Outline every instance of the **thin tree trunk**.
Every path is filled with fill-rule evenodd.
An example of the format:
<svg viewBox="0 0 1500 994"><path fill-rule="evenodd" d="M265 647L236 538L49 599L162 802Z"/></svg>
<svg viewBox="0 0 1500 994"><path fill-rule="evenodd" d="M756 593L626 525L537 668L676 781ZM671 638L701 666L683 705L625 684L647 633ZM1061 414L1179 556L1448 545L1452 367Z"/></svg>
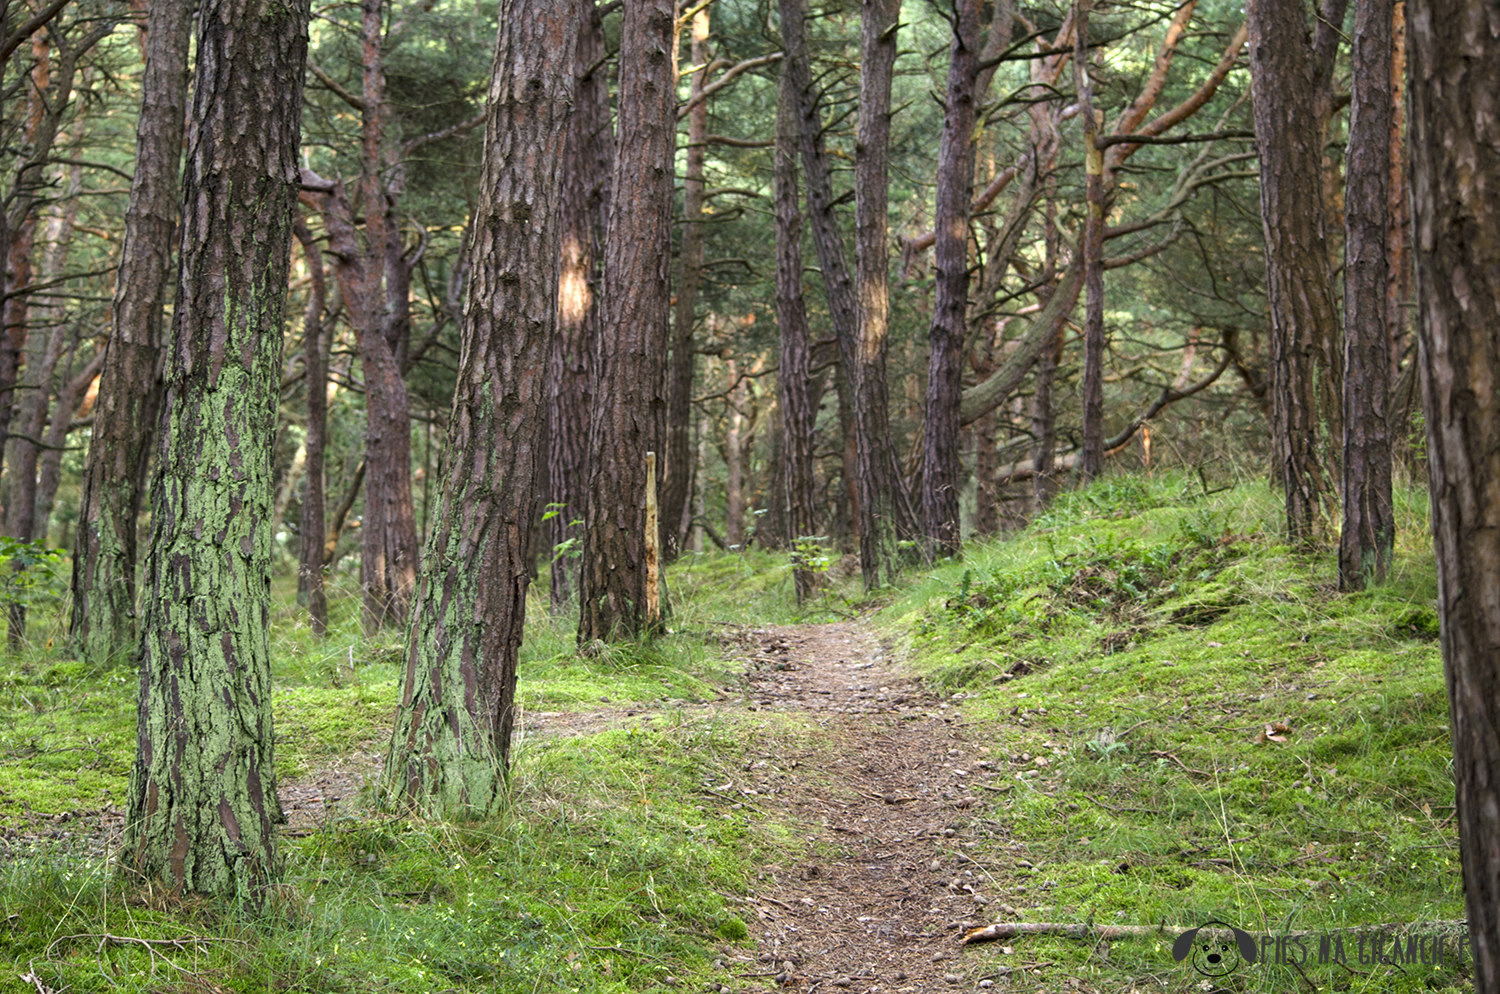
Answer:
<svg viewBox="0 0 1500 994"><path fill-rule="evenodd" d="M777 379L781 427L780 442L782 491L771 498L783 508L784 538L794 557L794 590L799 604L812 594L814 573L802 566L817 526L814 521L813 450L816 413L809 395L809 334L803 294L802 222L798 194L797 156L800 137L798 125L798 94L790 76L783 71L779 82L774 159L776 231L776 307L780 338L780 355Z"/></svg>
<svg viewBox="0 0 1500 994"><path fill-rule="evenodd" d="M249 0L207 0L201 11L184 195L185 224L157 473L153 488L151 547L147 558L136 762L131 773L122 861L147 880L164 878L171 890L236 896L256 904L280 872L272 825L283 820L275 785L268 634L270 606L272 451L279 395L282 318L298 183L299 129L309 14L307 2L268 9Z"/></svg>
<svg viewBox="0 0 1500 994"><path fill-rule="evenodd" d="M580 533L572 523L584 518L584 485L587 479L588 427L592 403L590 376L599 331L602 303L598 295L605 217L613 155L607 72L603 64L606 52L601 20L594 0L575 0L578 37L575 59L578 81L562 168L559 298L558 329L554 344L549 399L549 496L548 543L554 550ZM571 599L579 562L576 556L552 555L550 597L553 610L563 610Z"/></svg>
<svg viewBox="0 0 1500 994"><path fill-rule="evenodd" d="M1496 66L1500 64L1500 37L1494 32L1494 5L1474 0L1453 4L1410 0L1408 30L1413 237L1417 261L1418 335L1443 652L1448 694L1462 874L1469 932L1474 948L1474 990L1500 991L1500 760L1500 570L1500 501L1495 455L1500 452L1500 345L1494 322L1500 311L1500 117L1496 105Z"/></svg>
<svg viewBox="0 0 1500 994"><path fill-rule="evenodd" d="M1339 556L1340 589L1359 590L1369 582L1383 582L1391 565L1395 530L1391 475L1391 445L1386 421L1391 339L1387 326L1389 157L1392 102L1390 84L1392 0L1356 0L1351 108L1347 156L1344 373L1343 392L1343 512Z"/></svg>
<svg viewBox="0 0 1500 994"><path fill-rule="evenodd" d="M704 531L702 520L706 512L706 472L707 456L711 426L708 416L700 418L697 448L697 465L694 477L695 483L692 507L692 526L690 534L691 551L695 554L702 554Z"/></svg>
<svg viewBox="0 0 1500 994"><path fill-rule="evenodd" d="M567 120L575 88L576 3L572 0L505 0L487 110L484 165L473 231L473 266L465 315L461 366L445 448L446 477L414 609L403 689L386 765L386 790L397 803L430 814L490 812L499 801L514 722L517 659L523 633L529 539L536 508L537 437L548 399L547 373L558 308L560 162L567 139Z"/></svg>
<svg viewBox="0 0 1500 994"><path fill-rule="evenodd" d="M992 535L999 531L999 509L998 490L994 480L997 461L995 439L997 426L995 416L992 412L976 420L971 427L975 443L975 465L976 499L974 531L977 535Z"/></svg>
<svg viewBox="0 0 1500 994"><path fill-rule="evenodd" d="M671 50L675 12L671 0L639 0L625 6L620 47L618 141L606 242L605 289L606 323L595 354L593 418L589 444L589 480L581 578L579 641L583 643L645 634L648 629L645 611L645 456L664 442L666 405L663 360L667 353L672 172L675 131L674 61Z"/></svg>
<svg viewBox="0 0 1500 994"><path fill-rule="evenodd" d="M967 338L969 216L974 165L973 135L977 109L976 80L980 39L980 0L956 0L945 112L938 162L935 229L936 302L930 332L930 358L924 422L922 503L927 558L957 555L961 552L959 421L964 343Z"/></svg>
<svg viewBox="0 0 1500 994"><path fill-rule="evenodd" d="M1088 21L1091 0L1078 0L1075 10L1075 75L1078 83L1080 113L1083 129L1086 181L1086 215L1082 243L1085 301L1082 436L1077 468L1079 482L1086 483L1096 478L1102 467L1103 415L1104 288L1103 283L1103 247L1105 212L1104 155L1097 145L1100 123L1093 103L1091 74L1088 67Z"/></svg>
<svg viewBox="0 0 1500 994"><path fill-rule="evenodd" d="M1410 223L1410 200L1407 184L1404 93L1406 81L1405 0L1394 0L1390 68L1390 107L1388 217L1387 240L1388 282L1386 289L1387 327L1390 337L1390 372L1388 382L1394 386L1400 376L1402 359L1407 347L1408 305L1411 298ZM1393 444L1398 444L1407 424L1405 417L1390 420Z"/></svg>
<svg viewBox="0 0 1500 994"><path fill-rule="evenodd" d="M151 3L134 171L112 309L112 328L94 406L93 429L83 476L72 578L71 640L76 651L90 661L101 662L136 649L137 520L145 488L145 475L160 411L164 305L167 297L174 228L181 203L178 195L187 91L187 62L193 15L187 4Z"/></svg>
<svg viewBox="0 0 1500 994"><path fill-rule="evenodd" d="M1330 489L1320 456L1318 395L1320 379L1327 375L1321 344L1334 338L1338 327L1326 241L1320 174L1322 139L1319 92L1327 87L1317 50L1306 43L1307 16L1303 3L1286 0L1250 0L1248 8L1253 89L1271 328L1272 431L1273 478L1285 492L1288 539L1297 546L1317 542L1324 525L1323 507Z"/></svg>
<svg viewBox="0 0 1500 994"><path fill-rule="evenodd" d="M303 492L299 525L298 586L299 599L305 603L314 635L322 637L327 631L327 605L323 574L324 546L326 540L325 487L324 481L327 428L327 377L324 317L326 306L326 282L321 250L304 224L299 219L294 230L303 250L310 278L310 288L304 318L304 356L307 397L307 430L305 438L305 463L306 481Z"/></svg>
<svg viewBox="0 0 1500 994"><path fill-rule="evenodd" d="M1058 335L1053 347L1044 350L1038 362L1032 404L1032 429L1035 441L1032 451L1032 458L1035 469L1032 499L1034 513L1040 513L1055 495L1057 487L1054 472L1054 462L1056 446L1055 413L1051 395L1062 350L1062 336Z"/></svg>
<svg viewBox="0 0 1500 994"><path fill-rule="evenodd" d="M733 550L743 551L745 540L744 518L745 514L743 439L744 416L743 412L746 401L745 383L739 376L736 362L732 358L726 362L726 371L730 386L726 397L728 425L725 438L726 488L726 541Z"/></svg>
<svg viewBox="0 0 1500 994"><path fill-rule="evenodd" d="M692 17L690 59L699 69L691 78L690 99L697 99L688 113L688 142L684 180L684 221L680 250L680 279L677 285L673 328L667 420L666 474L662 491L664 546L667 560L673 559L686 537L679 527L691 490L689 445L695 353L694 348L695 315L705 251L703 212L706 203L704 173L705 152L708 133L708 99L700 99L707 82L709 22L709 8L703 7Z"/></svg>

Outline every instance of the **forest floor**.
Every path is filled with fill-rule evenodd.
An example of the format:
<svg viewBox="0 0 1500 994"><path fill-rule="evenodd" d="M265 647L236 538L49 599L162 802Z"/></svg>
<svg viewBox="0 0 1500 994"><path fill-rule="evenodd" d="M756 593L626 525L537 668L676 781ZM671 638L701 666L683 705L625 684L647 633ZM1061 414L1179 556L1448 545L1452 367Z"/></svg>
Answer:
<svg viewBox="0 0 1500 994"><path fill-rule="evenodd" d="M984 793L1001 775L958 709L935 698L862 624L745 629L730 642L749 664L749 709L801 713L817 727L818 751L767 756L754 762L747 781L762 798L805 829L808 852L762 868L762 880L746 899L760 922L757 976L769 983L805 983L808 990L824 985L853 990L922 990L963 980L953 968L964 929L987 919L985 904L1001 900L983 863L967 853L979 835L995 838L1000 824L976 819Z"/></svg>
<svg viewBox="0 0 1500 994"><path fill-rule="evenodd" d="M955 973L963 930L990 920L985 905L1003 898L983 860L969 854L981 839L1003 839L1000 823L976 817L1010 764L991 760L989 746L977 744L959 708L932 695L865 623L730 628L720 639L728 661L744 666L745 694L672 706L713 711L731 721L775 714L815 732L785 740L761 735L739 778L708 788L739 811L788 823L805 845L758 869L754 889L743 898L757 943L755 958L730 954L721 962L741 989L918 991L985 979ZM384 742L372 742L280 786L290 834L303 835L340 817L365 814L359 800L380 772ZM593 734L627 726L648 709L607 707L593 711L531 711L523 720L523 734L533 740ZM1003 968L987 972L991 978L1012 972ZM1020 857L1024 842L1008 847Z"/></svg>
<svg viewBox="0 0 1500 994"><path fill-rule="evenodd" d="M1424 495L1402 492L1396 576L1384 587L1351 596L1337 592L1333 554L1302 555L1276 539L1277 501L1261 486L1201 493L1197 478L1115 479L1061 497L1033 527L863 597L843 568L808 606L793 603L787 558L763 551L685 558L673 567L673 634L578 654L570 617L549 613L544 591L530 598L508 801L490 818L428 821L372 809L405 658L402 637L363 638L356 596L345 590L330 637L311 637L285 579L271 635L285 883L269 916L124 885L111 869L134 750L135 676L127 666L91 668L51 648L0 660L0 990L157 993L169 991L500 992L808 994L1002 990L1019 994L1186 994L1204 979L1172 957L1172 939L1203 921L1229 922L1263 937L1305 931L1357 936L1462 932L1451 762ZM1455 992L1472 989L1465 964L1256 962L1221 990ZM1056 933L964 946L965 930L995 922L1081 926L1086 939Z"/></svg>

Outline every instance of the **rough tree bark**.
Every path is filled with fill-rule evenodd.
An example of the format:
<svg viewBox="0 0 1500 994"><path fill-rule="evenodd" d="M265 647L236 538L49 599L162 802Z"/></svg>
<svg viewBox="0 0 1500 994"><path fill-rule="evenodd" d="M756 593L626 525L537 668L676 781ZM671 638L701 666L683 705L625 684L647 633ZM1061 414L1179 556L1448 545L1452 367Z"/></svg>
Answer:
<svg viewBox="0 0 1500 994"><path fill-rule="evenodd" d="M558 310L560 162L567 139L567 119L575 88L576 3L572 0L508 0L503 4L489 96L483 173L473 229L473 266L462 332L462 357L443 461L448 469L414 607L402 695L386 764L386 790L399 805L433 814L489 812L500 797L513 727L517 656L523 633L529 543L536 506L537 432L547 407L547 374Z"/></svg>
<svg viewBox="0 0 1500 994"><path fill-rule="evenodd" d="M1500 338L1495 335L1496 314L1500 314L1500 87L1497 83L1500 49L1493 4L1476 0L1454 4L1409 0L1407 14L1411 123L1410 142L1414 245L1417 267L1419 357L1429 463L1429 487L1436 552L1442 644L1448 692L1462 870L1469 933L1474 945L1474 989L1488 992L1500 990L1500 611L1500 492Z"/></svg>
<svg viewBox="0 0 1500 994"><path fill-rule="evenodd" d="M151 544L145 571L147 609L142 627L137 753L130 780L122 862L147 879L164 878L173 890L241 896L255 902L280 871L271 830L282 817L275 789L268 634L271 554L272 442L276 430L282 326L297 189L301 102L309 16L308 2L269 7L253 0L209 0L200 8L197 64L184 183L181 265L161 424L160 467L153 484Z"/></svg>
<svg viewBox="0 0 1500 994"><path fill-rule="evenodd" d="M388 251L388 207L382 175L385 114L385 76L382 53L383 0L361 0L363 57L360 196L365 215L363 316L353 321L366 388L366 474L363 519L361 523L361 583L364 593L363 625L366 633L405 624L415 583L418 554L410 461L410 407L399 360L390 335L392 313L385 292ZM345 292L351 318L355 318L354 300Z"/></svg>
<svg viewBox="0 0 1500 994"><path fill-rule="evenodd" d="M100 662L136 650L135 607L137 520L145 486L145 473L160 407L159 370L163 346L162 328L175 221L181 205L178 190L187 90L187 61L193 13L186 4L150 4L134 171L112 310L112 328L94 406L92 435L83 476L72 578L71 637L75 650L90 661Z"/></svg>
<svg viewBox="0 0 1500 994"><path fill-rule="evenodd" d="M798 567L807 551L800 543L811 541L816 529L814 518L813 451L816 414L809 392L809 333L803 293L802 218L799 207L797 161L799 141L798 94L791 78L783 69L779 82L773 174L776 222L776 308L780 339L780 356L777 380L781 427L782 493L773 496L784 508L784 537ZM795 568L794 587L799 604L813 592L814 572L804 568Z"/></svg>
<svg viewBox="0 0 1500 994"><path fill-rule="evenodd" d="M1391 475L1392 454L1386 417L1391 340L1387 326L1388 250L1388 194L1390 163L1392 0L1356 0L1351 111L1346 164L1345 315L1343 405L1343 512L1339 550L1339 583L1342 590L1355 590L1385 579L1391 562L1395 530Z"/></svg>
<svg viewBox="0 0 1500 994"><path fill-rule="evenodd" d="M943 129L940 141L937 180L935 230L936 301L929 335L930 357L924 424L922 493L923 527L928 559L961 552L959 421L962 385L962 356L968 328L969 254L969 209L975 157L973 139L977 110L976 82L980 39L980 0L956 0Z"/></svg>
<svg viewBox="0 0 1500 994"><path fill-rule="evenodd" d="M698 69L691 78L684 190L684 220L679 254L681 279L677 282L670 368L665 473L662 489L662 528L666 557L670 562L685 541L686 506L691 493L690 430L695 352L694 347L695 316L705 252L703 212L707 200L704 178L705 151L708 132L708 100L702 96L708 75L709 8L698 10L691 20L690 60Z"/></svg>
<svg viewBox="0 0 1500 994"><path fill-rule="evenodd" d="M880 562L885 561L889 579L894 573L893 562L883 549L888 533L906 542L918 538L921 529L913 511L889 431L886 362L889 326L888 173L889 169L891 96L900 12L900 0L863 0L861 18L861 62L855 158L855 240L857 320L850 379L853 388L859 497L861 573L866 591L878 587Z"/></svg>
<svg viewBox="0 0 1500 994"><path fill-rule="evenodd" d="M1328 375L1322 343L1335 339L1338 326L1326 240L1320 166L1323 137L1320 93L1328 88L1319 48L1306 42L1308 14L1303 0L1250 0L1248 7L1255 126L1260 162L1260 183L1271 329L1272 435L1273 479L1285 492L1288 539L1297 546L1316 542L1324 525L1323 506L1329 495L1327 473L1320 456L1318 394L1320 378Z"/></svg>
<svg viewBox="0 0 1500 994"><path fill-rule="evenodd" d="M324 318L326 302L326 281L321 250L300 219L293 230L304 252L310 278L310 287L304 319L304 357L307 398L307 428L305 440L305 478L299 527L298 595L306 605L312 630L318 637L327 633L327 605L323 574L326 531L324 470L327 427L327 405Z"/></svg>
<svg viewBox="0 0 1500 994"><path fill-rule="evenodd" d="M555 549L579 533L572 523L584 517L584 484L587 479L588 423L592 404L590 374L602 309L598 294L605 218L613 154L607 73L604 66L606 50L600 14L593 0L575 0L578 33L575 62L578 79L562 168L558 328L553 347L548 416L548 492L553 516L547 520L550 545ZM555 554L552 560L550 596L554 610L564 609L572 596L579 558Z"/></svg>
<svg viewBox="0 0 1500 994"><path fill-rule="evenodd" d="M581 574L579 642L632 637L646 632L644 543L646 452L660 451L665 432L664 358L667 353L672 172L675 126L672 45L674 20L673 0L641 0L625 5L619 55L618 138L605 249L605 321L595 355L593 421L590 428L589 476Z"/></svg>
<svg viewBox="0 0 1500 994"><path fill-rule="evenodd" d="M1093 84L1088 65L1088 22L1091 0L1078 0L1075 7L1075 36L1074 59L1084 143L1086 182L1086 216L1081 246L1085 297L1084 352L1081 441L1077 470L1079 482L1086 483L1097 477L1102 467L1104 322L1103 249L1105 210L1104 156L1097 144L1100 122L1093 104Z"/></svg>

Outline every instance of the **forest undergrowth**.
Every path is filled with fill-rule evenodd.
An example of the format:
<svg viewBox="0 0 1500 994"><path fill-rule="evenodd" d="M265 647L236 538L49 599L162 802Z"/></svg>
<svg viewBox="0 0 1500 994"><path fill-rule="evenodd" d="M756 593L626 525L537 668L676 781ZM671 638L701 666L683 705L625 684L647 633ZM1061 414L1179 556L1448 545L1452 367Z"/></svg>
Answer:
<svg viewBox="0 0 1500 994"><path fill-rule="evenodd" d="M812 989L767 967L751 896L769 866L826 857L842 843L746 793L743 775L779 739L807 754L789 789L831 789L818 778L850 738L814 734L794 713L752 706L734 640L757 628L862 618L967 728L986 778L946 845L980 872L987 898L930 937L953 951L944 989L1190 990L1202 979L1169 956L1178 931L1214 918L1260 934L1456 921L1463 916L1426 494L1401 491L1395 577L1383 587L1355 595L1337 593L1333 553L1296 554L1276 534L1273 496L1257 483L1208 494L1196 478L1114 476L1059 500L1024 533L968 547L965 560L909 571L902 585L865 599L836 562L813 604L797 609L786 557L760 551L687 557L669 571L674 632L653 642L574 653L572 618L550 614L534 588L521 673L521 729L505 812L491 819L449 825L379 812L370 795L319 796L282 839L286 882L263 910L174 897L122 876L110 866L134 748L135 674L126 666L91 668L67 658L59 631L0 664L0 988L35 991L583 991ZM286 785L311 784L333 763L376 775L397 691L402 638L361 639L354 590L335 597L331 638L316 641L301 618L287 576L277 578L273 633L278 778ZM1425 990L1470 987L1465 967L1359 963L1351 951L1348 967L1260 965L1221 982L1232 990ZM994 920L1158 927L1161 932L1109 943L1038 935L959 950L964 928ZM888 978L851 989L922 989Z"/></svg>

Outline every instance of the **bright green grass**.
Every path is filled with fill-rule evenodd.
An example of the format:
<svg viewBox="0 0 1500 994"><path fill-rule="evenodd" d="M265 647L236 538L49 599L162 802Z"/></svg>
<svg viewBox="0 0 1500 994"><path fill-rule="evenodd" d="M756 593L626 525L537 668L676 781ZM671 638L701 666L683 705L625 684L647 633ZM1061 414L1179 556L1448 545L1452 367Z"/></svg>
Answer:
<svg viewBox="0 0 1500 994"><path fill-rule="evenodd" d="M1041 522L1009 541L974 549L965 562L943 564L886 610L883 620L935 686L966 695L965 714L989 722L987 737L1013 778L992 809L1038 869L1016 873L1009 884L1018 919L1169 926L1166 939L1117 943L1106 966L1081 943L1055 939L1022 939L1026 959L1060 961L1064 975L1185 978L1168 947L1179 930L1215 918L1260 932L1463 919L1444 679L1436 637L1435 587L1423 492L1399 494L1397 566L1391 583L1366 593L1338 594L1333 556L1292 554L1277 537L1278 504L1262 485L1204 496L1194 480L1117 478L1059 502ZM1307 976L1319 988L1418 990L1452 981L1424 967L1383 967L1359 977L1325 966ZM1308 989L1294 971L1275 966L1233 980L1234 989ZM1291 727L1284 743L1263 738L1278 723Z"/></svg>
<svg viewBox="0 0 1500 994"><path fill-rule="evenodd" d="M702 789L730 778L758 733L712 707L681 708L734 693L738 680L706 639L732 621L791 621L811 616L794 605L785 559L751 554L696 557L672 570L676 637L614 647L583 657L574 651L573 618L549 614L543 589L532 592L518 698L523 726L535 712L614 710L618 727L588 735L519 738L508 807L495 818L455 825L374 818L337 820L309 837L283 839L286 883L268 914L208 902L172 900L124 885L83 844L76 815L123 804L134 747L136 676L125 666L91 668L38 648L0 664L0 831L12 831L12 856L0 868L0 956L18 977L33 962L46 985L73 990L628 991L728 977L712 960L733 954L750 934L735 905L756 865L790 842L788 830ZM316 640L294 602L291 577L277 577L271 636L278 776L295 780L356 749L383 751L405 659L401 634L361 637L358 598L347 586L332 590L330 636ZM199 937L184 948L103 943L104 934L154 940Z"/></svg>

